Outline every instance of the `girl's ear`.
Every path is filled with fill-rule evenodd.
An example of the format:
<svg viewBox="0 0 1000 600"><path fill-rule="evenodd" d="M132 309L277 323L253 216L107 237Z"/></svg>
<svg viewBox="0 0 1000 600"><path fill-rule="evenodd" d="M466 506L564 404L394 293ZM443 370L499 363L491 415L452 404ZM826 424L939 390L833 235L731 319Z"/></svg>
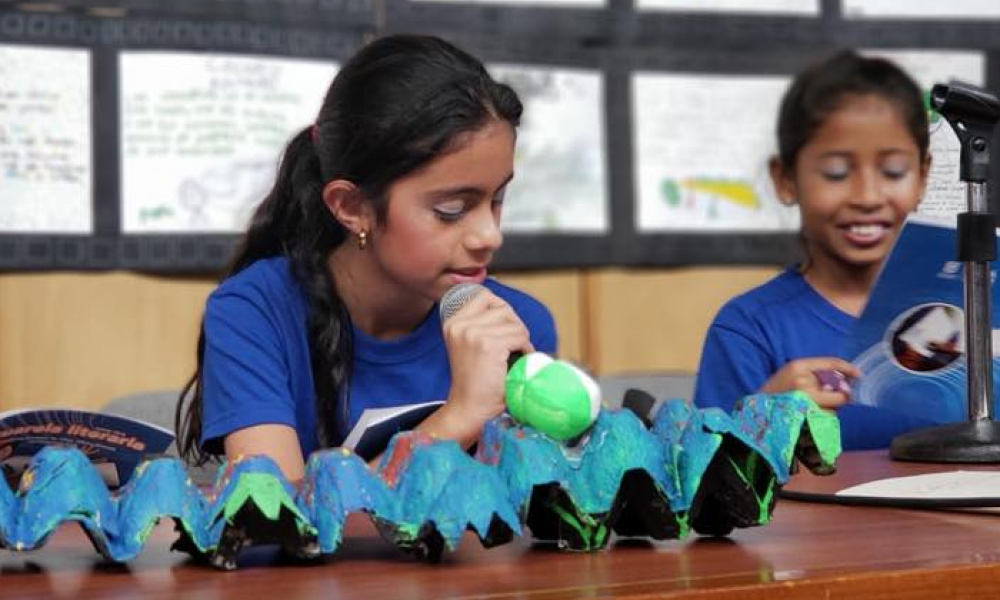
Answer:
<svg viewBox="0 0 1000 600"><path fill-rule="evenodd" d="M352 235L356 235L362 232L370 233L374 224L374 217L370 206L360 189L351 181L340 179L328 182L324 187L322 193L324 204L336 220Z"/></svg>
<svg viewBox="0 0 1000 600"><path fill-rule="evenodd" d="M773 185L777 194L779 201L786 206L792 206L796 204L798 195L793 173L791 173L786 170L777 156L772 156L769 161L768 166Z"/></svg>

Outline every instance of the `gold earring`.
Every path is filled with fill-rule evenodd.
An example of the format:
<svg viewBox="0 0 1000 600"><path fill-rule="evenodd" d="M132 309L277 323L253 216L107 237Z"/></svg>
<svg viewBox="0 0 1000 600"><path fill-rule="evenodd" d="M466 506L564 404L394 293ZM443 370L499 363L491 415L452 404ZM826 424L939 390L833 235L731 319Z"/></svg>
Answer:
<svg viewBox="0 0 1000 600"><path fill-rule="evenodd" d="M363 250L367 247L368 241L368 236L367 231L361 230L357 235L357 244L359 249Z"/></svg>

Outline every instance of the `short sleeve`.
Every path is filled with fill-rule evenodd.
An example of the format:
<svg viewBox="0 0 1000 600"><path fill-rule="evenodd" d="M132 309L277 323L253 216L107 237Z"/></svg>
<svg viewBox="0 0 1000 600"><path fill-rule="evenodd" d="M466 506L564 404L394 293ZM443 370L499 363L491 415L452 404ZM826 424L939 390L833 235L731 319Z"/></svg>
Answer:
<svg viewBox="0 0 1000 600"><path fill-rule="evenodd" d="M748 317L732 307L724 307L709 328L703 348L696 380L694 402L699 408L715 407L731 411L737 400L749 394L757 392L772 374L774 369L773 360L762 340L754 335L753 324Z"/></svg>
<svg viewBox="0 0 1000 600"><path fill-rule="evenodd" d="M538 314L526 324L529 330L529 333L532 344L537 351L556 356L558 348L558 338L554 320L547 308L539 303L538 306Z"/></svg>
<svg viewBox="0 0 1000 600"><path fill-rule="evenodd" d="M485 285L492 291L511 305L528 330L531 342L536 351L555 356L558 349L558 338L554 318L545 304L523 291L507 286L492 279L487 279Z"/></svg>
<svg viewBox="0 0 1000 600"><path fill-rule="evenodd" d="M277 326L268 316L268 312L249 297L238 293L217 291L208 300L203 324L205 340L203 367L204 403L202 445L212 451L221 451L222 438L237 430L260 424L282 424L296 427L296 414L290 386L290 376Z"/></svg>

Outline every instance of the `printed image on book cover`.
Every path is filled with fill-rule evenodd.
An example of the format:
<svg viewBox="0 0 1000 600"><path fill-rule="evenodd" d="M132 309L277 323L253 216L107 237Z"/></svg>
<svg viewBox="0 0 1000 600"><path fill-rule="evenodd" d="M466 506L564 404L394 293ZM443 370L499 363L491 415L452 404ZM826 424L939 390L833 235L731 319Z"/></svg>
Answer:
<svg viewBox="0 0 1000 600"><path fill-rule="evenodd" d="M6 475L26 470L33 456L46 446L72 446L78 448L89 460L109 486L116 488L127 481L140 462L148 456L165 452L175 439L172 432L156 425L120 415L62 408L24 408L0 413L0 462Z"/></svg>
<svg viewBox="0 0 1000 600"><path fill-rule="evenodd" d="M936 422L953 422L967 420L963 264L957 260L957 231L953 224L924 217L911 217L904 227L880 274L846 349L846 355L862 370L862 377L853 385L852 402L889 409ZM997 355L1000 318L997 311L998 293L994 288L991 292L992 305L994 390L1000 378L1000 362ZM995 265L992 280L996 280Z"/></svg>

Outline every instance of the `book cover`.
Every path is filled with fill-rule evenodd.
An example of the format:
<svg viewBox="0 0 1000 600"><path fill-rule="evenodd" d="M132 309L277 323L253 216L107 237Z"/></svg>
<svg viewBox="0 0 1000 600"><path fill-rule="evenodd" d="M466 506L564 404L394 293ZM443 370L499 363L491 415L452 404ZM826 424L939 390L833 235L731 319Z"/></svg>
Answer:
<svg viewBox="0 0 1000 600"><path fill-rule="evenodd" d="M72 409L47 408L14 410L0 413L0 460L9 479L16 479L27 466L34 454L47 445L76 446L90 459L110 488L116 488L125 483L141 460L147 455L165 452L176 436L170 430L132 418L111 414Z"/></svg>
<svg viewBox="0 0 1000 600"><path fill-rule="evenodd" d="M963 263L957 260L957 231L954 224L924 217L909 217L884 265L846 348L847 356L863 371L860 379L852 384L852 402L889 409L939 423L967 420ZM997 327L1000 323L998 289L991 288L993 339L993 368L994 390L1000 378ZM992 280L996 280L995 265Z"/></svg>
<svg viewBox="0 0 1000 600"><path fill-rule="evenodd" d="M444 403L443 401L434 401L424 403L384 408L366 409L343 443L343 447L350 449L366 461L373 459L386 449L392 436L401 431L412 430Z"/></svg>

